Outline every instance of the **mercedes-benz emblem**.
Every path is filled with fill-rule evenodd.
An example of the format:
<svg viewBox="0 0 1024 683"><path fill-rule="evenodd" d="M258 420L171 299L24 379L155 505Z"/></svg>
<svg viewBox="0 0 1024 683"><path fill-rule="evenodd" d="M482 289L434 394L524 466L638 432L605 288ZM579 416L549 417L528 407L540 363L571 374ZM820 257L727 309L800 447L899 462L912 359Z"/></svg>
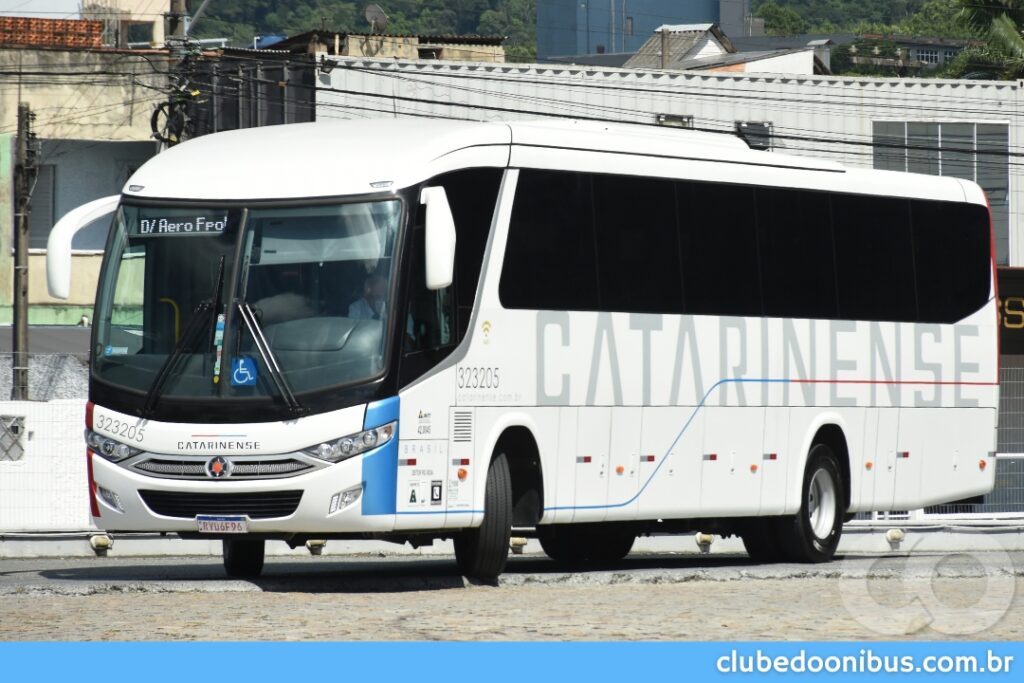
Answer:
<svg viewBox="0 0 1024 683"><path fill-rule="evenodd" d="M214 478L225 478L231 475L234 465L230 460L221 456L216 456L205 463L205 470L209 477Z"/></svg>

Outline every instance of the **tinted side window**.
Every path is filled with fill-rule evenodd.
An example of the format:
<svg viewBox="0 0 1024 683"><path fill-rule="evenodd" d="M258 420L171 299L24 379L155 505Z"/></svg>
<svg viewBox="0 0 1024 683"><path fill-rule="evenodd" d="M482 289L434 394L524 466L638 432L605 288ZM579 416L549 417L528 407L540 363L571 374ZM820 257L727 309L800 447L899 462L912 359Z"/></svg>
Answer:
<svg viewBox="0 0 1024 683"><path fill-rule="evenodd" d="M452 212L457 232L455 270L455 303L457 311L458 340L463 338L471 316L491 223L503 170L495 168L478 168L454 172L435 179L428 184L444 186Z"/></svg>
<svg viewBox="0 0 1024 683"><path fill-rule="evenodd" d="M593 176L593 190L601 300L601 309L607 311L659 313L682 313L682 292L675 208L674 185L673 181L622 176Z"/></svg>
<svg viewBox="0 0 1024 683"><path fill-rule="evenodd" d="M913 201L912 206L913 234L920 313L919 319L924 322L953 323L978 310L988 299L990 292L991 266L990 259L990 230L988 212L983 206L939 201Z"/></svg>
<svg viewBox="0 0 1024 683"><path fill-rule="evenodd" d="M506 308L563 310L599 310L599 302L590 178L582 174L541 171L524 169L520 172L499 288L499 299Z"/></svg>
<svg viewBox="0 0 1024 683"><path fill-rule="evenodd" d="M753 187L689 182L678 182L677 197L686 312L692 314L754 316L761 315L761 291L758 259L754 191Z"/></svg>
<svg viewBox="0 0 1024 683"><path fill-rule="evenodd" d="M866 196L836 195L833 199L833 224L836 252L839 299L839 316L844 319L864 320L913 321L917 319L917 309L914 276L914 264L908 200Z"/></svg>
<svg viewBox="0 0 1024 683"><path fill-rule="evenodd" d="M757 192L758 220L758 233L763 293L764 315L774 317L805 318L836 318L837 310L833 249L828 194L801 190L759 188Z"/></svg>

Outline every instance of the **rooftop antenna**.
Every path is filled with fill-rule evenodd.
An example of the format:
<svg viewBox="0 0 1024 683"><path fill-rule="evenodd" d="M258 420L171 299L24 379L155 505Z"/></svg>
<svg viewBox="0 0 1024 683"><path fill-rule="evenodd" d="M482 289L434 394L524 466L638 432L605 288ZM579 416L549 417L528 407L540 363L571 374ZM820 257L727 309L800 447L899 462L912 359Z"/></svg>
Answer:
<svg viewBox="0 0 1024 683"><path fill-rule="evenodd" d="M364 11L364 16L371 27L371 33L382 33L388 21L388 17L383 9L377 4L369 4Z"/></svg>

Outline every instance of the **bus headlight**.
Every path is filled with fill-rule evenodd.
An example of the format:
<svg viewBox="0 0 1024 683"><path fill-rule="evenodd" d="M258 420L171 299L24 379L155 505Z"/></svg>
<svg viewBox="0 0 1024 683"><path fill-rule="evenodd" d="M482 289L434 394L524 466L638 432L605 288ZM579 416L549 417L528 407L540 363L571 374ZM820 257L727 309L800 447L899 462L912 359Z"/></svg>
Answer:
<svg viewBox="0 0 1024 683"><path fill-rule="evenodd" d="M89 448L106 459L115 462L122 461L139 453L142 451L90 430L86 430L85 439Z"/></svg>
<svg viewBox="0 0 1024 683"><path fill-rule="evenodd" d="M326 442L304 449L305 453L329 462L337 462L355 456L372 449L385 444L393 438L398 422L391 423L355 434L349 435L333 441Z"/></svg>

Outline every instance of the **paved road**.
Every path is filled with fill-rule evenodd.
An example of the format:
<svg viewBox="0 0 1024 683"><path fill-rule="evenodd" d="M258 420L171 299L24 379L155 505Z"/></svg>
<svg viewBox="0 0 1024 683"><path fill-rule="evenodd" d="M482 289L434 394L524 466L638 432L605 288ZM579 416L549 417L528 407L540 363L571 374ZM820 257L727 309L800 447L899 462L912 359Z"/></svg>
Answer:
<svg viewBox="0 0 1024 683"><path fill-rule="evenodd" d="M664 640L966 638L1024 640L1024 611L1017 589L1024 579L1024 554L978 553L970 556L850 557L828 565L753 565L742 556L634 555L615 567L570 572L539 556L515 557L497 586L470 585L456 574L453 561L445 558L385 557L270 558L264 577L254 582L226 580L219 562L206 558L153 558L46 560L0 560L0 640L104 639L229 640L293 639L312 640L505 640Z"/></svg>

